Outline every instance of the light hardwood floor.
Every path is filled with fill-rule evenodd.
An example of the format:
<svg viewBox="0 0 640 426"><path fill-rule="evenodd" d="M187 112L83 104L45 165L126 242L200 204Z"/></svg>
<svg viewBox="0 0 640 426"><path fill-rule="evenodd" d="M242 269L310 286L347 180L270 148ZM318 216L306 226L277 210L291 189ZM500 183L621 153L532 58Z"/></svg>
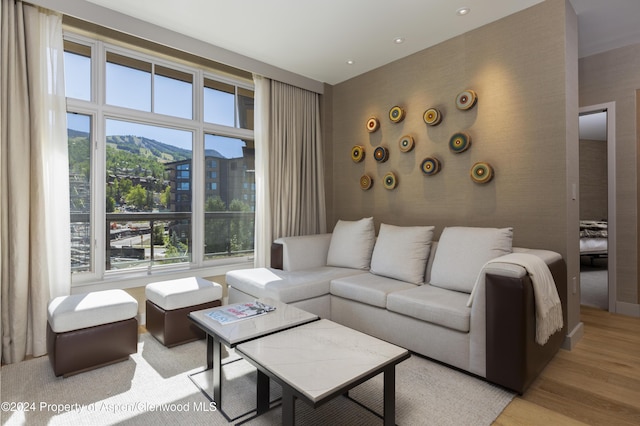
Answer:
<svg viewBox="0 0 640 426"><path fill-rule="evenodd" d="M582 307L581 318L584 325L584 336L572 351L562 350L558 353L524 395L516 397L496 420L493 425L574 425L579 424L602 425L640 425L640 319L621 315L615 315L594 308Z"/></svg>

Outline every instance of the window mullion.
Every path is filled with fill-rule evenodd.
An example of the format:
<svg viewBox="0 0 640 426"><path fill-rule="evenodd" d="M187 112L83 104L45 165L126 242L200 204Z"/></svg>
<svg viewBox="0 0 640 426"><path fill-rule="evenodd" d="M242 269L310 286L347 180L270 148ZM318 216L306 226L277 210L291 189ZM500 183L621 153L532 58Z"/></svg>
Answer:
<svg viewBox="0 0 640 426"><path fill-rule="evenodd" d="M193 171L192 180L192 234L193 238L192 261L196 267L202 266L204 257L204 180L204 145L203 122L203 113L202 115L203 103L202 95L203 89L203 76L201 71L197 71L195 75L193 103L194 101L194 114L193 118L197 123L197 128L194 134L192 164Z"/></svg>

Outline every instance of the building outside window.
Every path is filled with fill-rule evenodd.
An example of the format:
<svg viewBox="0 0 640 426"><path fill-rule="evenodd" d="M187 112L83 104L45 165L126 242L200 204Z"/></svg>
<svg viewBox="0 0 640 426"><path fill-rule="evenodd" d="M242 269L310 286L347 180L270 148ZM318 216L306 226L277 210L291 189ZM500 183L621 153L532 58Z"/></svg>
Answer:
<svg viewBox="0 0 640 426"><path fill-rule="evenodd" d="M117 273L148 274L158 270L199 268L252 257L255 202L253 123L253 90L251 81L231 78L203 67L146 53L67 32L65 36L65 77L68 111L69 173L71 200L72 269L74 280L100 280Z"/></svg>

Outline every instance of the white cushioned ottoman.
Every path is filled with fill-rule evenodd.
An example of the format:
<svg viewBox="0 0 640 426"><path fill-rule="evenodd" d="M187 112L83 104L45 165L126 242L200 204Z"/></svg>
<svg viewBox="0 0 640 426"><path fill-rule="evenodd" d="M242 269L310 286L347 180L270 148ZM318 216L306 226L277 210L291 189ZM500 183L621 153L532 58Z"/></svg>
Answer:
<svg viewBox="0 0 640 426"><path fill-rule="evenodd" d="M137 351L137 343L138 323L136 318L138 307L137 301L123 290L108 290L58 297L53 299L48 306L47 347L50 361L56 376L67 376L127 359L129 355Z"/></svg>
<svg viewBox="0 0 640 426"><path fill-rule="evenodd" d="M223 292L220 284L212 282L200 277L191 277L148 284L145 288L146 304L146 327L149 333L166 346L170 347L204 338L204 332L189 320L188 315L191 312L220 306Z"/></svg>

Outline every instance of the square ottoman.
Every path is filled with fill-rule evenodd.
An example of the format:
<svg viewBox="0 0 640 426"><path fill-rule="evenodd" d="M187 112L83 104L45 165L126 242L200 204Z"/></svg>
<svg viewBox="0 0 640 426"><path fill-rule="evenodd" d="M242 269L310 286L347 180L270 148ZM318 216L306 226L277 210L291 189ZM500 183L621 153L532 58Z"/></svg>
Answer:
<svg viewBox="0 0 640 426"><path fill-rule="evenodd" d="M137 301L125 291L116 289L64 296L54 298L48 306L47 344L48 356L56 376L68 376L88 370L128 359L129 355L137 352L138 332L138 322L136 318L138 307Z"/></svg>
<svg viewBox="0 0 640 426"><path fill-rule="evenodd" d="M220 306L222 297L222 285L199 277L185 278L148 284L145 288L146 304L146 327L149 333L164 345L170 347L205 338L205 333L191 322L188 317L189 312Z"/></svg>

